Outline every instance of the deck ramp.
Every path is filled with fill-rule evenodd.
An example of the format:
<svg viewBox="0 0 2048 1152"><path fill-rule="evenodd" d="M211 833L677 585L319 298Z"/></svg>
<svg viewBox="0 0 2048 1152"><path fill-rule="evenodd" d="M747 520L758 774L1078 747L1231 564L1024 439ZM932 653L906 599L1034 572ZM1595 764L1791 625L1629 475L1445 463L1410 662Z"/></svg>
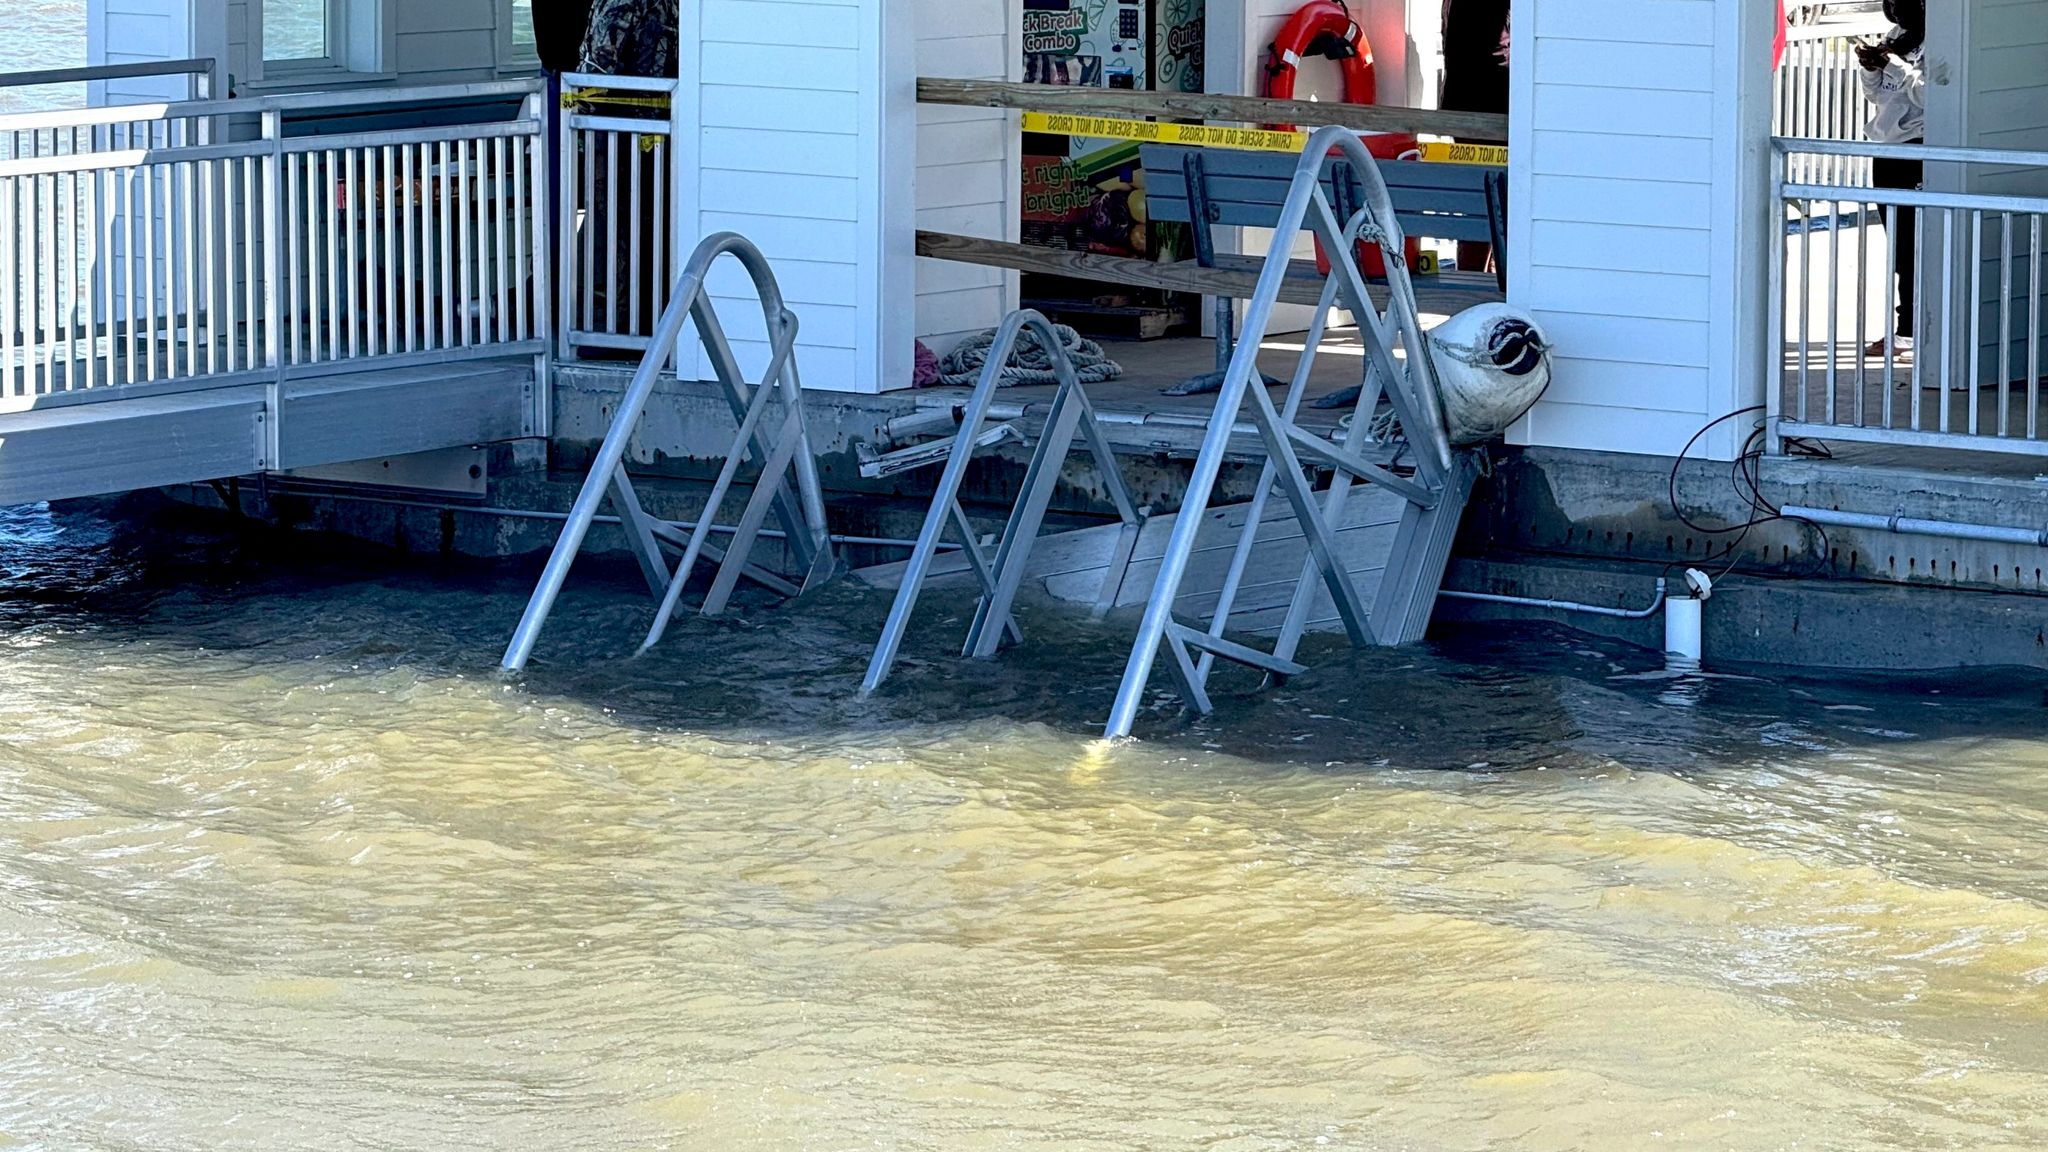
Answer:
<svg viewBox="0 0 2048 1152"><path fill-rule="evenodd" d="M233 382L158 395L61 397L43 406L0 413L0 506L101 495L284 469L316 466L507 440L534 434L536 371L530 358L377 369L372 367L276 385Z"/></svg>
<svg viewBox="0 0 2048 1152"><path fill-rule="evenodd" d="M552 335L544 87L531 80L470 85L110 106L0 116L0 340L0 504L60 499L546 435L549 414L542 363ZM419 123L395 132L382 122L397 110Z"/></svg>

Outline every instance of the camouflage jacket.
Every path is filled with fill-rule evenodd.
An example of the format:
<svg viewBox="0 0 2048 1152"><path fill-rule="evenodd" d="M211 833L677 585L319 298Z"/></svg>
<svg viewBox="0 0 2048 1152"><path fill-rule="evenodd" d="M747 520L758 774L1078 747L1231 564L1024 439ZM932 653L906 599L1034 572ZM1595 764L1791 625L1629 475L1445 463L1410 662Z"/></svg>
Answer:
<svg viewBox="0 0 2048 1152"><path fill-rule="evenodd" d="M677 74L678 26L678 0L595 0L582 50L581 71L600 74L674 78Z"/></svg>

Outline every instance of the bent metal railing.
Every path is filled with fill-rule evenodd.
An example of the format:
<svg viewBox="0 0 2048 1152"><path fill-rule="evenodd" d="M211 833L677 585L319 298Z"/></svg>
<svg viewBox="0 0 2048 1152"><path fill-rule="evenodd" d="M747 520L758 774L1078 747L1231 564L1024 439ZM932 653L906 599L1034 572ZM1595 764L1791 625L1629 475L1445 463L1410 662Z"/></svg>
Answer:
<svg viewBox="0 0 2048 1152"><path fill-rule="evenodd" d="M175 103L0 117L0 138L17 129L40 133L55 114L77 129L56 152L0 162L0 407L16 408L433 361L531 355L539 362L549 338L548 198L541 87L528 81L337 95ZM517 104L510 118L397 130L323 132L288 117L316 110L321 116L494 100ZM254 119L254 139L229 140L231 126Z"/></svg>
<svg viewBox="0 0 2048 1152"><path fill-rule="evenodd" d="M658 608L640 651L654 646L666 630L700 557L719 564L700 610L705 617L722 614L741 578L791 597L835 577L839 565L827 525L822 486L807 429L796 353L798 318L785 305L776 277L760 250L742 236L727 231L706 236L687 261L652 332L650 345L615 409L611 425L501 662L503 670L524 669L603 504L609 499ZM666 363L675 355L686 324L694 328L738 429L696 525L687 535L645 511L625 466L626 454ZM750 383L721 325L706 279L721 257L731 257L748 274L758 296L772 349L764 371ZM751 557L769 514L775 514L799 574L794 582L755 566ZM755 466L754 484L735 529L722 549L709 543L721 505L743 466ZM768 406L780 403L780 419L769 429ZM681 553L671 570L663 546Z"/></svg>
<svg viewBox="0 0 2048 1152"><path fill-rule="evenodd" d="M1779 139L1774 141L1773 184L1779 251L1772 263L1768 405L1775 446L1797 437L2048 456L2042 394L2048 355L2048 269L2048 152ZM1791 160L1804 153L1909 165L2007 191L1955 192L1806 183L1788 178Z"/></svg>
<svg viewBox="0 0 2048 1152"><path fill-rule="evenodd" d="M1200 713L1212 710L1206 688L1214 657L1282 678L1305 670L1293 661L1317 596L1326 593L1353 644L1399 645L1420 640L1429 621L1455 532L1478 470L1473 453L1452 445L1403 250L1403 234L1379 171L1356 132L1326 127L1312 134L1293 177L1245 316L1244 333L1229 362L1104 733L1112 738L1129 735L1144 703L1153 667L1163 663L1183 701ZM1349 427L1366 428L1382 397L1388 400L1407 441L1415 472L1406 478L1294 423L1333 306L1347 307L1356 318L1366 371ZM1254 507L1238 538L1223 593L1204 630L1177 621L1174 610L1240 414L1247 404L1267 457ZM1269 652L1225 639L1247 561L1256 550L1267 490L1280 492L1309 545L1277 643ZM1277 408L1262 381L1257 357L1280 299L1294 249L1303 231L1315 237L1330 260L1319 309L1284 398ZM1357 481L1368 481L1407 501L1371 606L1339 553L1333 527ZM1327 159L1339 153L1352 164L1362 194L1358 211L1341 217L1323 186ZM1388 304L1376 306L1357 259L1360 241L1378 247L1388 276ZM1330 486L1319 492L1311 486L1304 461L1333 470Z"/></svg>

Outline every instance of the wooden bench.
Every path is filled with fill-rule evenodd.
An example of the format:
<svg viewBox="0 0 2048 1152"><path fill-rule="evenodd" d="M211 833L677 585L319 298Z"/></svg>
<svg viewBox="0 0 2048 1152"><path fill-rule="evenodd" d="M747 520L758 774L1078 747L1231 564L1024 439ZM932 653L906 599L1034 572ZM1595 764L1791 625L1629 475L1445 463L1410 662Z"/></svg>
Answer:
<svg viewBox="0 0 2048 1152"><path fill-rule="evenodd" d="M1141 148L1149 217L1153 220L1191 225L1197 264L1203 268L1257 273L1264 258L1218 253L1213 229L1220 227L1270 228L1277 224L1301 159L1292 153L1148 145ZM1404 236L1488 243L1505 252L1505 170L1497 167L1382 159L1377 165ZM1418 302L1427 311L1448 312L1505 295L1505 260L1496 260L1499 271L1491 278L1465 272L1414 277ZM1175 394L1196 394L1217 388L1232 351L1233 293L1216 295L1216 371L1186 381L1170 391ZM1364 188L1349 159L1336 155L1325 162L1322 178L1325 194L1340 218L1348 218L1364 200ZM1320 286L1322 276L1312 262L1292 261L1289 278Z"/></svg>
<svg viewBox="0 0 2048 1152"><path fill-rule="evenodd" d="M1146 145L1140 150L1146 176L1148 215L1153 220L1195 224L1194 203L1206 203L1207 228L1195 228L1198 261L1206 267L1229 267L1247 260L1256 267L1258 257L1203 259L1204 250L1214 253L1209 227L1274 227L1300 159L1291 153L1206 149L1169 145ZM1499 253L1506 247L1506 169L1493 166L1427 163L1407 160L1381 160L1378 165L1401 227L1407 236L1492 244ZM1341 215L1357 207L1363 196L1362 185L1346 159L1335 156L1325 163L1324 190ZM1496 261L1501 270L1490 278L1470 273L1439 277L1442 287L1479 293L1471 302L1505 296L1504 261ZM1419 292L1430 278L1418 278Z"/></svg>

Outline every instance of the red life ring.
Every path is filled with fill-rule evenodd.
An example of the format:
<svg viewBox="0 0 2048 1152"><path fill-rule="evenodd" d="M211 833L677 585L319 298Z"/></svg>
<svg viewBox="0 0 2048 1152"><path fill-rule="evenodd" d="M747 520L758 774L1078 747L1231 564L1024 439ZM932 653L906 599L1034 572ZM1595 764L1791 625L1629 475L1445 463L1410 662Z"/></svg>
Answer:
<svg viewBox="0 0 2048 1152"><path fill-rule="evenodd" d="M1290 99L1294 98L1300 60L1308 56L1321 56L1339 61L1345 81L1344 103L1376 105L1377 89L1373 51L1363 31L1339 0L1312 0L1293 14L1270 47L1264 93L1269 98ZM1276 130L1292 131L1294 126L1276 126Z"/></svg>
<svg viewBox="0 0 2048 1152"><path fill-rule="evenodd" d="M1377 88L1374 56L1366 35L1339 0L1312 0L1291 16L1270 48L1265 87L1268 98L1293 99L1300 60L1307 56L1321 56L1339 61L1345 82L1345 103L1376 105ZM1417 147L1413 134L1382 133L1364 136L1363 143L1375 157L1398 159ZM1387 271L1377 247L1363 243L1358 246L1361 271L1370 278L1384 277ZM1406 261L1412 269L1419 264L1420 242L1411 236L1406 242ZM1318 272L1329 274L1328 256L1317 243ZM1293 131L1293 125L1275 125L1275 131Z"/></svg>

